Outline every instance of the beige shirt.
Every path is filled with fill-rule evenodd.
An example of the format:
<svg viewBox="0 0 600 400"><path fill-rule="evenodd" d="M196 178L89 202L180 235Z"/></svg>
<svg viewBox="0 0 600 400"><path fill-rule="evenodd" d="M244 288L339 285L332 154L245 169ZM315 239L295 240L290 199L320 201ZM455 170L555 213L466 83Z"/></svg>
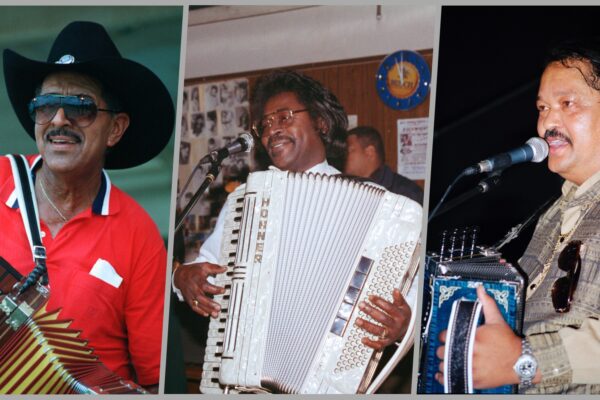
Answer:
<svg viewBox="0 0 600 400"><path fill-rule="evenodd" d="M572 371L572 383L600 383L600 321L595 319L588 318L578 329L568 327L560 329L558 333L562 340ZM578 187L574 184L568 181L563 184L562 191L566 197L573 196L574 200L582 195L600 180L600 170ZM565 210L562 217L561 228L561 234L566 234L576 228L576 224L579 220L582 210L582 206L576 206Z"/></svg>
<svg viewBox="0 0 600 400"><path fill-rule="evenodd" d="M576 199L580 197L600 180L600 170L584 182L580 187L569 181L565 181L562 187L562 193L568 200L572 199ZM564 235L573 230L581 215L582 209L581 205L566 209L563 213L561 225L561 234Z"/></svg>

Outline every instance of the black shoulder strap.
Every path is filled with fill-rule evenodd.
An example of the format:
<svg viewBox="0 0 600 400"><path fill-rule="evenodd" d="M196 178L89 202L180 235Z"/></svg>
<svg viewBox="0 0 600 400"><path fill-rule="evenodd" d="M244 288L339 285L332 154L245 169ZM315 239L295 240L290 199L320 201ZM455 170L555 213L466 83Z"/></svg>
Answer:
<svg viewBox="0 0 600 400"><path fill-rule="evenodd" d="M12 167L14 183L23 222L29 241L35 266L21 287L18 293L22 293L35 283L42 276L42 284L46 285L48 281L46 263L46 250L42 243L40 231L39 216L35 199L34 194L33 182L28 164L23 155L8 155Z"/></svg>

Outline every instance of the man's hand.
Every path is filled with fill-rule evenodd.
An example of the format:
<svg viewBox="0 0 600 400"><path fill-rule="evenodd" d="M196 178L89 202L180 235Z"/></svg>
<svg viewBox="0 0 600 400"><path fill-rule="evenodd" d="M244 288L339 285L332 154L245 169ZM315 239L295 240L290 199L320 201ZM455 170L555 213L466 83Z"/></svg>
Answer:
<svg viewBox="0 0 600 400"><path fill-rule="evenodd" d="M380 326L361 318L356 319L356 325L379 338L378 340L372 340L367 337L362 338L363 344L376 350L380 350L389 345L402 339L406 333L411 317L411 309L398 289L394 289L392 293L393 303L391 303L378 296L369 296L369 303L365 302L360 303L359 307L362 311L380 324Z"/></svg>
<svg viewBox="0 0 600 400"><path fill-rule="evenodd" d="M224 293L224 288L210 284L207 279L209 275L214 275L225 272L227 268L210 263L197 263L184 265L176 269L173 279L175 287L179 289L188 305L197 313L205 317L210 316L217 318L220 308L219 304L211 299L212 295Z"/></svg>
<svg viewBox="0 0 600 400"><path fill-rule="evenodd" d="M482 304L485 320L485 324L477 328L473 352L473 388L482 389L493 388L508 384L518 384L520 380L512 368L521 353L521 340L512 330L505 321L493 298L486 293L485 289L482 285L477 288L477 297ZM435 354L442 360L439 365L439 371L436 375L436 380L443 385L444 362L443 362L445 346L439 346ZM439 337L443 344L446 340L446 331L442 331Z"/></svg>

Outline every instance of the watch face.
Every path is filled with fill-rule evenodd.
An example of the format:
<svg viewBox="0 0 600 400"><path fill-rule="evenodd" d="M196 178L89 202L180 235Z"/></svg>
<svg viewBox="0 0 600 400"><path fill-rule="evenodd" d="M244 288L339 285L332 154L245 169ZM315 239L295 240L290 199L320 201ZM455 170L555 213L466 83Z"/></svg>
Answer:
<svg viewBox="0 0 600 400"><path fill-rule="evenodd" d="M536 372L537 367L537 363L534 357L530 355L525 354L520 357L517 363L515 370L518 375L523 378L533 378Z"/></svg>
<svg viewBox="0 0 600 400"><path fill-rule="evenodd" d="M379 66L376 77L377 92L386 105L394 109L401 110L407 110L415 107L423 102L429 93L430 77L430 72L427 64L420 54L412 51L398 51L386 57Z"/></svg>

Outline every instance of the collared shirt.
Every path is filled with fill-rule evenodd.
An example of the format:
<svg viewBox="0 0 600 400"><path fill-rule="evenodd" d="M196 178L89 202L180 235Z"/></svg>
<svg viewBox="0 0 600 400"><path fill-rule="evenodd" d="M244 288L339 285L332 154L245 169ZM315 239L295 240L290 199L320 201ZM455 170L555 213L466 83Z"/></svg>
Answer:
<svg viewBox="0 0 600 400"><path fill-rule="evenodd" d="M564 182L562 190L563 195L540 218L527 249L520 260L520 265L527 274L530 282L536 283L536 289L526 301L524 323L524 332L530 343L542 374L542 382L529 389L526 393L600 393L600 369L596 361L600 353L600 246L600 173L596 173L578 187L570 182ZM552 285L567 274L558 267L558 258L563 247L571 240L579 240L584 243L580 250L581 265L577 287L574 293L569 313L557 313L552 304ZM568 238L557 248L560 235L569 233Z"/></svg>
<svg viewBox="0 0 600 400"><path fill-rule="evenodd" d="M59 319L73 319L70 328L82 331L81 335L109 369L127 379L135 378L142 386L158 383L161 351L166 253L162 239L154 223L144 210L129 196L111 184L108 176L103 170L100 188L91 207L70 219L53 238L44 220L40 221L42 241L46 248L50 295L47 310L61 309ZM26 275L33 269L32 255L21 217L9 160L5 157L0 157L0 225L3 234L0 243L0 255L21 274ZM41 166L41 156L28 156L33 171Z"/></svg>
<svg viewBox="0 0 600 400"><path fill-rule="evenodd" d="M567 201L571 200L575 200L579 198L587 192L600 180L600 171L598 171L579 186L569 181L565 181L561 189L563 196ZM578 204L563 211L561 223L561 234L565 235L569 232L574 229L577 222L578 221L582 211L582 204Z"/></svg>

